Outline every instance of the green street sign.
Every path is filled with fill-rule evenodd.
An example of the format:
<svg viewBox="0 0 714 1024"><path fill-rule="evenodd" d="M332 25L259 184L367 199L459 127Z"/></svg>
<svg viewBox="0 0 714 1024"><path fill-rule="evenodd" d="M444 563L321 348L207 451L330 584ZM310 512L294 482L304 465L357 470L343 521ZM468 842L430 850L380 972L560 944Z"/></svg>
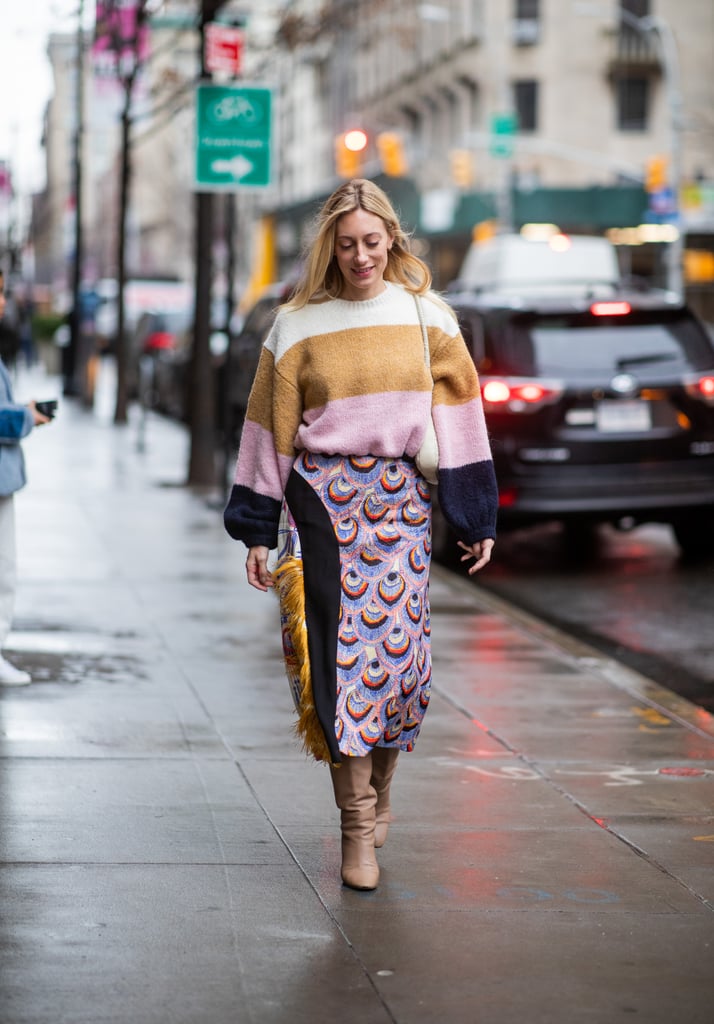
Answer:
<svg viewBox="0 0 714 1024"><path fill-rule="evenodd" d="M271 182L272 89L266 87L245 84L237 85L198 84L196 96L196 167L195 186L197 191L225 191L266 188Z"/></svg>
<svg viewBox="0 0 714 1024"><path fill-rule="evenodd" d="M513 152L513 138L517 130L518 123L516 115L512 113L493 115L491 119L491 140L489 149L492 156L506 158L512 157Z"/></svg>

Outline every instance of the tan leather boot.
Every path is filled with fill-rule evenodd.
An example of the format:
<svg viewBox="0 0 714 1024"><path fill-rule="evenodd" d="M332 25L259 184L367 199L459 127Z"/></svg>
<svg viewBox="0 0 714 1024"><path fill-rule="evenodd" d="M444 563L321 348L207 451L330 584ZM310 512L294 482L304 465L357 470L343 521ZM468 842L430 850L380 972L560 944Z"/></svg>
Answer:
<svg viewBox="0 0 714 1024"><path fill-rule="evenodd" d="M379 870L374 851L375 814L376 794L370 783L372 771L372 753L361 757L343 756L341 764L330 768L336 803L341 810L342 854L341 876L345 885L358 890L371 890L376 888L379 880Z"/></svg>
<svg viewBox="0 0 714 1024"><path fill-rule="evenodd" d="M390 784L396 768L399 750L395 748L375 747L372 752L372 767L371 784L377 793L375 832L375 847L379 848L383 846L386 839L391 818L390 807Z"/></svg>

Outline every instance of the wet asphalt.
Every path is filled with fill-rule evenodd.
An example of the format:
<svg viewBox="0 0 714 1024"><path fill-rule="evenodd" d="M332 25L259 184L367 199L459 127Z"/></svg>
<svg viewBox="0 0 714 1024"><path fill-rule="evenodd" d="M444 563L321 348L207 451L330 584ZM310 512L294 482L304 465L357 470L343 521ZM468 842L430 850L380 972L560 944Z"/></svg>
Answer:
<svg viewBox="0 0 714 1024"><path fill-rule="evenodd" d="M709 1024L714 988L714 721L709 713L609 657L437 567L432 576L434 696L416 751L402 757L394 785L394 822L379 858L383 881L374 893L355 893L339 884L339 822L325 768L306 761L291 734L292 709L283 673L275 599L250 590L243 577L244 549L225 536L215 495L185 488L188 440L181 426L150 416L142 452L137 410L127 428L112 426L112 379L105 365L93 411L64 399L57 420L25 441L30 483L17 499L20 578L15 626L5 653L35 677L29 688L0 688L0 1015L1 1024L321 1024L338 1020L345 1024L566 1024L637 1019L653 1024ZM59 383L36 370L17 379L17 397L54 397Z"/></svg>

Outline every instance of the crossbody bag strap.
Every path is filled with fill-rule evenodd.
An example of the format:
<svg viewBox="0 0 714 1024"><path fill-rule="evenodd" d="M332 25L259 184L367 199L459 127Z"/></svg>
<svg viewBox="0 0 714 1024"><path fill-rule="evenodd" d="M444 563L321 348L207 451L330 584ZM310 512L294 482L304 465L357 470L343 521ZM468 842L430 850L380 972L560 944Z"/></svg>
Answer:
<svg viewBox="0 0 714 1024"><path fill-rule="evenodd" d="M424 358L426 366L430 369L430 355L427 330L426 327L421 300L419 295L414 293L413 297L415 302L422 334L424 353Z"/></svg>

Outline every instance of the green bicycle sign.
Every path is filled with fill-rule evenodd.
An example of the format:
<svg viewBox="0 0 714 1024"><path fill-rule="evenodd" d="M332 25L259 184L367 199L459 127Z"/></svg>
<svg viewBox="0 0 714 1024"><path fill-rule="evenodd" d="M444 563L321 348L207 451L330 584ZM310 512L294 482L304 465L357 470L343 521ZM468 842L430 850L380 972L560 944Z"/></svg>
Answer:
<svg viewBox="0 0 714 1024"><path fill-rule="evenodd" d="M271 88L254 85L225 85L201 84L197 87L196 104L196 173L195 182L197 191L218 191L265 188L270 185L272 176L271 146L273 97Z"/></svg>

